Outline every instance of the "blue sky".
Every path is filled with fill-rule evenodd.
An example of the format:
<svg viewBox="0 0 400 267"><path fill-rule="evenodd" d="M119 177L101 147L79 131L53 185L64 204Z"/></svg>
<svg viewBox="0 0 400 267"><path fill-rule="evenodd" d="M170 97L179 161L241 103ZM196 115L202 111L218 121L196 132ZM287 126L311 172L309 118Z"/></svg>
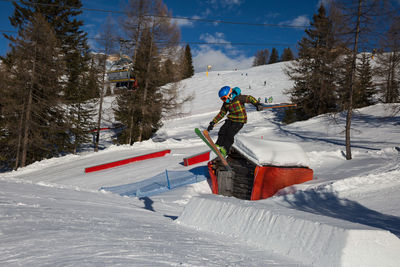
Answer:
<svg viewBox="0 0 400 267"><path fill-rule="evenodd" d="M304 28L287 28L208 22L177 19L176 23L181 27L181 41L188 42L192 50L193 62L196 72L205 71L207 66L211 65L213 70L224 70L249 68L252 64L253 57L257 50L276 47L280 53L284 48L290 46L294 51L297 42L303 37ZM205 19L256 24L280 24L296 26L307 26L313 14L317 11L320 0L308 0L304 1L292 0L271 1L249 0L163 0L174 17L185 17L197 19ZM101 5L96 5L94 1L82 1L86 7L123 10L123 4L117 0L112 1L100 1ZM190 42L230 43L232 45L202 45L190 44ZM88 28L86 29L90 35L96 35L89 32L97 27ZM236 45L239 43L261 44L259 45ZM93 21L93 26L99 21ZM92 20L88 16L87 21Z"/></svg>
<svg viewBox="0 0 400 267"><path fill-rule="evenodd" d="M244 24L237 24L208 22L189 20L176 20L181 30L181 41L189 43L191 47L194 64L196 72L205 71L206 65L212 65L214 70L244 69L251 66L256 50L277 48L280 54L285 47L290 47L295 52L297 43L304 34L304 28L297 28L245 25L246 23L255 24L268 24L298 26L308 26L313 14L317 12L320 3L329 0L283 0L277 1L255 0L162 0L172 12L172 16L202 19L219 20L230 22L239 22ZM108 13L84 10L82 17L85 23L84 30L88 33L88 37L97 37L98 29L105 21L106 17L111 16L116 22L121 13ZM124 10L126 0L82 0L84 8L117 11ZM0 0L1 24L0 30L16 30L10 26L8 18L13 13L13 6L9 1ZM1 36L0 41L0 54L4 55L8 50L7 40ZM196 45L189 42L219 42L228 43L228 45ZM239 43L250 43L259 45L236 45ZM93 48L95 41L89 40Z"/></svg>

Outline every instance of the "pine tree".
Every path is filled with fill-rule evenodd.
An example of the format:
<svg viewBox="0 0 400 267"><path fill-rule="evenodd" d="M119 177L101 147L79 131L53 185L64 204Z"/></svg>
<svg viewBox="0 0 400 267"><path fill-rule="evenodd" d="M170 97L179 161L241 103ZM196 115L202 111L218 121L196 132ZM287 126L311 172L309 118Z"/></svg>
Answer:
<svg viewBox="0 0 400 267"><path fill-rule="evenodd" d="M168 60L167 58L162 66L161 75L162 82L160 83L163 85L164 85L169 83L178 81L178 74L176 73L178 68L175 65L169 57ZM182 71L183 72L185 70L182 70ZM184 67L182 68L185 69Z"/></svg>
<svg viewBox="0 0 400 267"><path fill-rule="evenodd" d="M10 17L10 21L13 26L23 29L32 19L35 14L40 13L44 16L54 31L56 37L61 43L61 52L63 55L65 68L64 69L64 84L57 89L61 92L62 90L65 104L70 106L69 112L64 120L69 122L70 127L69 131L73 134L72 138L75 140L75 144L70 150L76 152L78 148L77 143L81 136L75 136L82 131L89 131L87 122L91 119L92 109L83 104L93 97L93 88L88 88L87 78L90 62L89 48L87 41L86 33L82 31L83 21L76 18L82 13L81 9L82 5L81 0L53 0L29 1L23 0L18 2L12 2L15 7L13 16Z"/></svg>
<svg viewBox="0 0 400 267"><path fill-rule="evenodd" d="M142 0L130 0L130 6L138 7L134 11L136 15L129 17L129 21L125 22L126 27L134 38L135 47L134 56L134 63L135 75L139 83L138 89L133 92L131 97L126 97L127 102L118 96L118 106L115 111L121 116L116 118L126 127L122 135L126 136L124 140L131 144L135 141L141 141L147 139L160 127L160 123L162 108L162 95L159 87L164 82L160 74L161 62L160 51L165 51L170 47L175 47L180 37L180 32L176 25L171 23L170 14L161 0L144 1ZM154 14L154 17L149 17L148 14ZM127 114L131 115L124 115L124 108Z"/></svg>
<svg viewBox="0 0 400 267"><path fill-rule="evenodd" d="M89 48L87 44L86 34L80 29L83 25L83 21L75 18L82 13L81 9L82 5L81 0L42 0L38 1L28 0L30 1L23 0L16 2L12 2L15 8L14 13L10 18L10 21L13 26L22 29L29 22L36 13L42 14L50 24L55 32L56 36L61 42L66 64L66 73L68 80L65 88L65 92L67 99L71 99L77 90L82 90L81 85L85 83L82 80L82 73L87 71L90 59L88 53Z"/></svg>
<svg viewBox="0 0 400 267"><path fill-rule="evenodd" d="M299 57L293 61L292 65L287 67L286 73L294 83L294 87L287 91L292 102L297 103L299 107L296 111L296 120L305 119L334 110L336 106L335 85L335 78L334 63L338 56L338 54L334 48L334 41L332 27L332 23L326 15L325 9L322 5L314 16L309 29L304 30L306 34L299 43Z"/></svg>
<svg viewBox="0 0 400 267"><path fill-rule="evenodd" d="M96 59L95 55L92 56L90 67L87 72L82 75L84 84L82 84L82 90L78 90L74 96L72 101L67 102L69 131L71 135L71 139L73 140L73 145L71 146L71 150L75 155L83 146L91 141L91 133L95 127L93 120L96 114L95 107L99 95L100 87L100 75L101 71L99 68L99 63Z"/></svg>
<svg viewBox="0 0 400 267"><path fill-rule="evenodd" d="M138 93L134 91L130 90L126 90L121 92L117 95L116 100L117 104L113 111L114 111L115 120L121 124L122 129L119 133L116 141L120 144L133 144L134 138L138 136L138 126L140 122L140 117L138 116L140 113L140 97Z"/></svg>
<svg viewBox="0 0 400 267"><path fill-rule="evenodd" d="M183 76L182 78L184 79L192 77L194 74L194 70L193 66L191 50L189 45L187 44L185 48L184 58L183 62L184 70Z"/></svg>
<svg viewBox="0 0 400 267"><path fill-rule="evenodd" d="M13 86L7 88L6 94L9 101L5 112L8 119L18 123L7 125L8 136L7 141L13 148L14 167L17 168L41 159L51 157L60 153L68 142L65 132L66 130L63 119L63 111L60 107L60 99L59 94L60 78L63 68L63 59L60 55L61 47L53 30L41 14L36 13L31 17L31 21L19 32L17 38L9 37L11 50L5 59L6 68Z"/></svg>
<svg viewBox="0 0 400 267"><path fill-rule="evenodd" d="M269 61L268 60L268 64L273 64L279 62L279 56L278 52L276 48L272 48L272 49Z"/></svg>
<svg viewBox="0 0 400 267"><path fill-rule="evenodd" d="M359 108L371 105L374 103L373 98L376 93L375 84L374 86L373 79L372 68L370 62L370 55L364 52L361 56L360 61L357 67L356 80L355 88L353 96L354 100L354 107Z"/></svg>
<svg viewBox="0 0 400 267"><path fill-rule="evenodd" d="M16 102L17 98L13 97L12 82L10 78L10 73L5 65L0 63L0 125L0 171L6 170L10 170L14 167L12 165L15 160L15 146L10 142L12 138L10 135L10 129L15 123L15 108L18 107Z"/></svg>
<svg viewBox="0 0 400 267"><path fill-rule="evenodd" d="M351 79L352 71L351 73L352 63L352 57L350 51L346 50L341 52L341 58L337 60L334 65L337 71L336 84L337 84L336 89L337 101L336 99L337 111L344 111L348 109L348 101L350 93L348 89L351 83Z"/></svg>
<svg viewBox="0 0 400 267"><path fill-rule="evenodd" d="M280 60L281 62L290 61L294 59L294 56L292 50L288 47L289 48L285 48L282 55Z"/></svg>
<svg viewBox="0 0 400 267"><path fill-rule="evenodd" d="M99 94L100 98L99 98L96 130L94 140L94 151L98 152L99 148L100 136L100 132L103 116L103 105L104 95L110 94L110 84L106 82L107 64L107 57L114 52L115 43L113 39L116 39L114 31L116 26L115 26L114 22L110 16L108 16L105 22L102 26L100 33L100 37L99 45L102 49L104 53L100 53L97 57L99 62L98 66L99 66L100 79Z"/></svg>
<svg viewBox="0 0 400 267"><path fill-rule="evenodd" d="M265 49L261 50L257 50L256 54L255 54L253 62L253 66L255 66L266 65L268 61L269 55L269 51L268 49Z"/></svg>
<svg viewBox="0 0 400 267"><path fill-rule="evenodd" d="M333 10L336 14L332 17L335 21L335 32L336 38L342 42L341 46L347 50L346 54L346 63L343 67L343 69L347 69L347 77L346 87L344 88L346 97L344 102L346 109L345 144L346 144L346 159L348 160L352 159L351 150L351 124L354 105L354 95L356 91L357 79L357 62L359 55L359 48L366 44L364 42L371 36L368 34L373 34L374 39L376 34L372 31L380 17L382 17L380 13L384 6L382 1L348 0L338 0L333 3Z"/></svg>
<svg viewBox="0 0 400 267"><path fill-rule="evenodd" d="M119 137L119 143L126 143L135 140L141 139L146 140L161 126L160 121L162 108L161 104L162 98L158 88L160 81L158 64L159 60L154 42L152 45L151 35L149 31L144 31L138 47L135 65L138 74L137 78L141 81L146 81L144 85L140 86L136 91L126 91L117 97L117 102L118 106L115 110L115 115L117 120L126 126ZM133 136L129 136L132 130Z"/></svg>
<svg viewBox="0 0 400 267"><path fill-rule="evenodd" d="M382 101L385 103L396 103L400 101L400 16L394 18L389 28L381 40L381 49L377 56L377 63L375 69L376 74L379 78L379 84L381 93L383 97Z"/></svg>

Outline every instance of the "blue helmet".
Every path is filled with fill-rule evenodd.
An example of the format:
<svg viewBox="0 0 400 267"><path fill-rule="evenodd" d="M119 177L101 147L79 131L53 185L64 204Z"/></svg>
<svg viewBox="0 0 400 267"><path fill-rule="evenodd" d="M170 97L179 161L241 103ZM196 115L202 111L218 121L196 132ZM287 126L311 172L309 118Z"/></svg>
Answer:
<svg viewBox="0 0 400 267"><path fill-rule="evenodd" d="M220 89L218 94L220 98L226 96L228 96L230 92L231 89L230 86L225 86Z"/></svg>
<svg viewBox="0 0 400 267"><path fill-rule="evenodd" d="M221 88L219 92L219 96L222 101L228 103L230 103L232 99L232 90L229 86L225 86Z"/></svg>

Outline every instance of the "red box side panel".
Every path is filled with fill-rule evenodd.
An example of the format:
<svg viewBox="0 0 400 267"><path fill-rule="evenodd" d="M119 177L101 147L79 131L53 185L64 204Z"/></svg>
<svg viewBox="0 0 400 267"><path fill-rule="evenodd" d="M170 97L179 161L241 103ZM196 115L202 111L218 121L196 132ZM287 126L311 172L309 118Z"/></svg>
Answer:
<svg viewBox="0 0 400 267"><path fill-rule="evenodd" d="M292 185L299 184L313 179L313 170L308 168L289 168L277 167L257 166L255 170L255 176L251 198L251 200L255 200L264 199L272 196L278 191L283 188Z"/></svg>
<svg viewBox="0 0 400 267"><path fill-rule="evenodd" d="M212 161L209 161L208 164L209 176L210 174L212 185L212 193L214 194L218 194L218 182L216 174L215 174L213 169L212 168Z"/></svg>

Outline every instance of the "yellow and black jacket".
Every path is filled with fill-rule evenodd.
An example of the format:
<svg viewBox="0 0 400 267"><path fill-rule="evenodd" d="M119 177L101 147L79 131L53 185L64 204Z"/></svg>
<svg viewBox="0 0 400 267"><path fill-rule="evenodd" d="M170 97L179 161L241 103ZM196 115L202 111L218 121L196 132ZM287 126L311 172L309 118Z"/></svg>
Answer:
<svg viewBox="0 0 400 267"><path fill-rule="evenodd" d="M245 108L245 103L250 103L254 105L255 106L257 106L258 102L253 96L249 95L238 95L229 103L225 102L222 106L220 111L217 115L213 120L214 124L218 123L228 112L228 116L227 114L228 119L234 122L238 122L245 123L247 122L247 114Z"/></svg>

